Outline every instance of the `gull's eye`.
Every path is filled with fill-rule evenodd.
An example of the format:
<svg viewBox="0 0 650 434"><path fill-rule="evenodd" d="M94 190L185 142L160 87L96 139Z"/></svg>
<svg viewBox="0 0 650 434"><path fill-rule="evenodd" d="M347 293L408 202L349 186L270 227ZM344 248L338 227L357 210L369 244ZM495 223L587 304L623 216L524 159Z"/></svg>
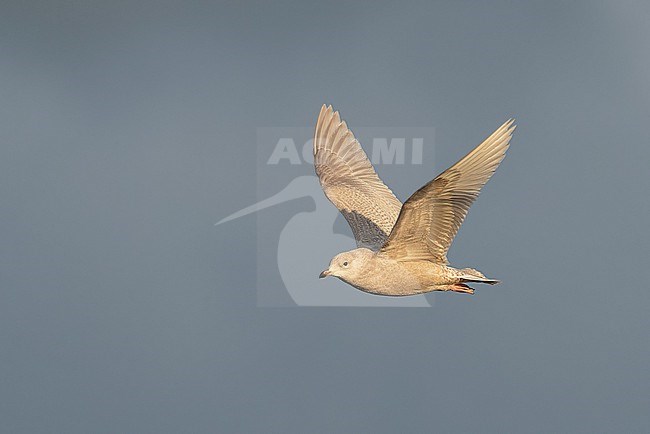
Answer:
<svg viewBox="0 0 650 434"><path fill-rule="evenodd" d="M344 267L347 267L348 265L348 261L344 261L343 264Z"/></svg>

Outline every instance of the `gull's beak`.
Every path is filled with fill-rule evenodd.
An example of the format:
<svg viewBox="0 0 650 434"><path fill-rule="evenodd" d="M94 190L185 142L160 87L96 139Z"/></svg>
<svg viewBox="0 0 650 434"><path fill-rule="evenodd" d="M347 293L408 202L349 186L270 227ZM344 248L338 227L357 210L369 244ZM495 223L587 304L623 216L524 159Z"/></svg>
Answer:
<svg viewBox="0 0 650 434"><path fill-rule="evenodd" d="M330 275L330 271L329 270L325 270L320 273L319 278L324 278Z"/></svg>

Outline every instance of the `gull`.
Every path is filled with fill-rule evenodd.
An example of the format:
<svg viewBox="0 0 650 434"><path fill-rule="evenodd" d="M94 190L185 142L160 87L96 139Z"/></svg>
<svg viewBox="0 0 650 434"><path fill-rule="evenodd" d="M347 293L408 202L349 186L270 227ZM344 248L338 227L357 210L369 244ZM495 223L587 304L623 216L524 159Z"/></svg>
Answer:
<svg viewBox="0 0 650 434"><path fill-rule="evenodd" d="M332 106L323 105L316 124L313 150L315 170L325 195L343 215L351 228L357 245L356 249L336 255L319 277L333 276L364 292L386 296L407 296L436 291L449 291L471 294L475 292L467 283L498 284L498 280L486 278L484 274L472 268L457 269L448 265L447 253L471 205L504 158L515 128L513 119L508 120L483 142L456 163L414 193L403 205L380 179L355 136Z"/></svg>
<svg viewBox="0 0 650 434"><path fill-rule="evenodd" d="M279 276L290 298L299 306L378 306L423 307L432 305L424 295L401 298L378 297L359 291L351 291L343 282L331 281L325 291L311 284L314 275L320 271L318 264L324 255L337 253L349 247L351 243L350 236L334 233L334 225L338 213L323 194L317 177L311 174L307 176L298 176L279 192L252 205L246 207L224 218L215 224L219 225L296 199L309 198L313 203L313 209L303 210L290 217L279 233L276 258ZM284 305L282 294L265 284L258 290L258 305ZM312 230L315 226L323 230ZM319 245L318 251L312 248Z"/></svg>

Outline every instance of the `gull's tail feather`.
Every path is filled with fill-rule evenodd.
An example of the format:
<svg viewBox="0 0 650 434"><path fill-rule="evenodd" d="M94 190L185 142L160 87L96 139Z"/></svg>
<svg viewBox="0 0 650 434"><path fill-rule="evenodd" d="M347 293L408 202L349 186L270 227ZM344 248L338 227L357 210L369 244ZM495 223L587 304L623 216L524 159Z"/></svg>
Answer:
<svg viewBox="0 0 650 434"><path fill-rule="evenodd" d="M466 268L459 270L462 275L458 276L461 280L461 282L470 282L483 283L493 285L500 283L499 280L490 279L477 270L470 268Z"/></svg>

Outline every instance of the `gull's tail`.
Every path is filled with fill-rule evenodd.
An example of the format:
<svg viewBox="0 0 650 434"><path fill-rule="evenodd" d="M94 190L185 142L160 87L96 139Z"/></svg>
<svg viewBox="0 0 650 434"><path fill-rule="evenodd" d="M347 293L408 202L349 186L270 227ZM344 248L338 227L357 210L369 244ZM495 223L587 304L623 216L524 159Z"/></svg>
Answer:
<svg viewBox="0 0 650 434"><path fill-rule="evenodd" d="M483 283L492 285L500 283L500 281L486 278L487 277L477 270L470 268L467 268L458 270L460 274L458 277L461 279L461 282L470 282Z"/></svg>

